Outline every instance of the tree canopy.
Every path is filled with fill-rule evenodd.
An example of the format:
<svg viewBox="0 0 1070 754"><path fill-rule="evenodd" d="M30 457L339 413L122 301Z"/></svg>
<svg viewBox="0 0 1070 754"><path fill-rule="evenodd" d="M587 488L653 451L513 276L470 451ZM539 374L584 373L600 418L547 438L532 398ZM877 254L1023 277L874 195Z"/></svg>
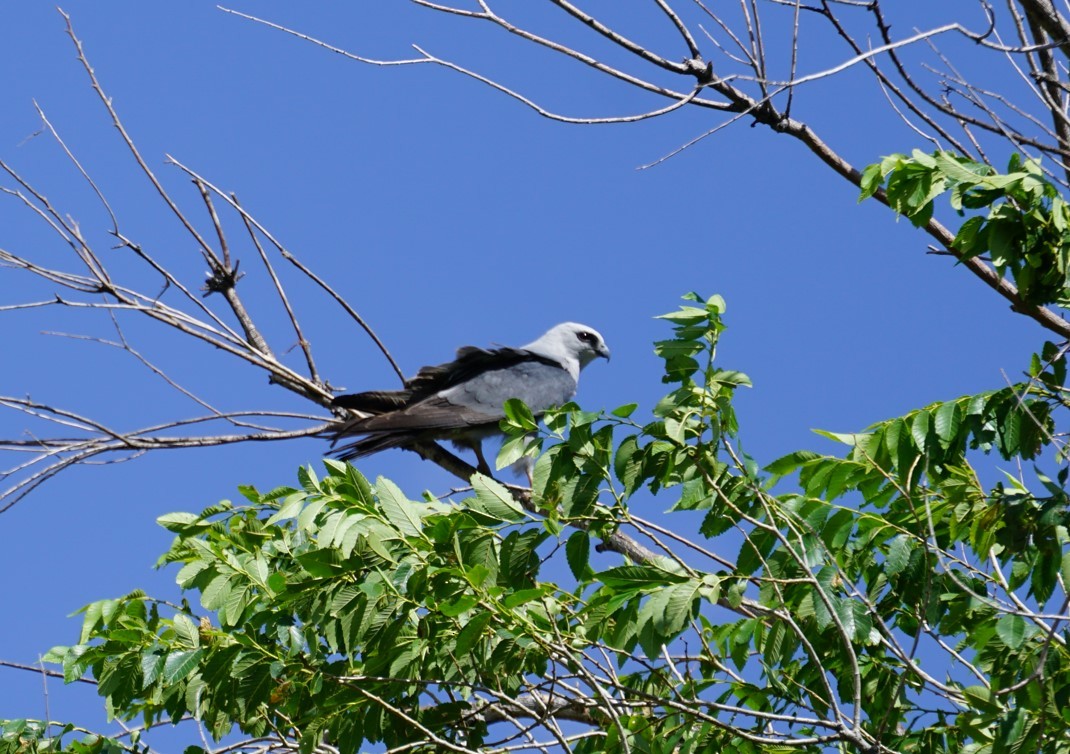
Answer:
<svg viewBox="0 0 1070 754"><path fill-rule="evenodd" d="M487 476L434 442L413 448L465 485L449 494L414 493L403 479L369 479L353 466L332 461L299 469L293 486L239 488L241 498L159 518L175 539L158 564L173 571L185 598L176 604L139 591L87 604L78 637L44 656L68 681L91 680L111 717L147 727L193 719L205 735L185 751L375 751L778 752L1070 752L1070 505L1065 445L1070 236L1065 157L1070 154L1064 63L1070 22L1043 0L1019 0L998 11L982 1L977 29L960 20L895 39L880 2L769 3L790 21L771 27L791 40L789 60L767 54L757 2L721 16L699 2L685 12L659 0L653 8L690 54L682 62L634 42L612 24L562 0L549 4L652 72L646 78L507 20L485 3L457 9L416 0L434 12L481 21L670 103L636 118L585 118L582 123L646 119L693 107L747 119L799 140L835 172L927 234L935 248L1038 326L1035 353L1017 376L984 392L933 402L849 433L818 430L840 453L801 449L778 458L753 457L733 400L751 380L717 355L729 320L723 297L689 292L680 308L659 317L665 334L653 344L669 391L657 404L588 412L572 403L538 417L517 400L506 403L499 470L527 455L537 458L530 489ZM289 263L364 329L400 375L387 349L353 307L228 194L185 165L210 218L212 234L202 233L144 162L70 27L80 61L121 138L209 266L203 293L223 305L224 319L181 276L114 226L117 242L180 294L177 301L118 283L110 264L30 182L8 167L14 195L65 240L84 267L77 275L2 250L3 261L69 292L93 297L85 307L138 314L246 362L319 411L205 415L125 433L60 407L8 396L3 404L81 434L6 442L3 449L34 454L2 497L8 507L70 466L117 454L321 435L344 417L324 414L334 389L321 375L268 252ZM854 67L866 67L928 147L852 166L790 111L797 89ZM919 84L907 58L915 45L950 36L1026 72L1036 115L958 71L948 60L936 91ZM247 307L219 208L240 223L264 263L302 353L300 368L281 359ZM140 731L117 738L54 720L0 720L0 752L151 752ZM812 75L796 74L802 16L818 18L852 53L848 62ZM429 63L469 75L552 118L563 118L501 83L418 49L422 56L401 64ZM872 23L881 43L864 49L858 19ZM233 431L190 435L186 430L212 421ZM909 381L913 365L889 357L887 366ZM706 60L696 28L725 59ZM116 323L121 348L142 359ZM659 77L689 82L685 92ZM299 424L264 428L267 419ZM768 71L786 65L784 82Z"/></svg>

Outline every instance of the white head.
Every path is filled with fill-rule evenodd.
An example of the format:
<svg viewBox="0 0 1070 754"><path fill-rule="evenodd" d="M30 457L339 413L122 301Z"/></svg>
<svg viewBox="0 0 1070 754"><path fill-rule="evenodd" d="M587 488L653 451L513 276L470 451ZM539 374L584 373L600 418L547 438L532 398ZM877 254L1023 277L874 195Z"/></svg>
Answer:
<svg viewBox="0 0 1070 754"><path fill-rule="evenodd" d="M611 354L601 334L592 328L578 323L566 322L555 326L536 340L522 348L558 361L578 380L578 371L599 356L609 361Z"/></svg>

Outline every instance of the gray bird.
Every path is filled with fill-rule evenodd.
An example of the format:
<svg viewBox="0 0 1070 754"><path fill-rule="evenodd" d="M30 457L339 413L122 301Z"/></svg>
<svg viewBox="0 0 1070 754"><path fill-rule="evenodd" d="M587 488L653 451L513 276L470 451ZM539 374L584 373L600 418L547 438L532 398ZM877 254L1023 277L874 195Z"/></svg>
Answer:
<svg viewBox="0 0 1070 754"><path fill-rule="evenodd" d="M421 368L415 377L406 380L404 389L393 391L374 391L336 396L332 404L356 414L338 429L333 442L352 436L363 437L332 452L341 460L352 460L390 448L405 447L422 441L446 439L475 451L481 472L491 473L480 444L485 437L499 433L499 421L504 418L503 404L512 397L522 400L537 416L549 408L569 401L576 392L580 370L597 357L611 358L602 336L595 329L567 321L554 327L524 347L485 349L469 346L458 349L455 361Z"/></svg>

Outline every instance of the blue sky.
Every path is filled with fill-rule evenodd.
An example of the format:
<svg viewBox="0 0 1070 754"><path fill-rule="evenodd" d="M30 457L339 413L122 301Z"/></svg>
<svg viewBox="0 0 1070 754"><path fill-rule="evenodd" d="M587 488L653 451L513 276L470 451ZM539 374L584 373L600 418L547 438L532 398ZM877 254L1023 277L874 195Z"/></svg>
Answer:
<svg viewBox="0 0 1070 754"><path fill-rule="evenodd" d="M374 68L224 13L209 2L160 3L72 0L64 5L94 67L148 163L203 230L208 230L197 193L179 171L163 163L168 153L230 192L300 258L332 283L374 327L406 372L448 359L459 344L523 344L561 320L581 321L602 331L615 356L586 370L577 399L589 410L637 401L646 413L664 390L651 343L670 331L653 316L674 309L685 291L725 296L729 328L719 353L722 366L749 372L756 386L738 397L745 449L763 463L800 447L830 449L811 428L850 432L930 402L1003 385L1021 371L1045 335L945 257L925 255L928 239L875 203L856 204L857 192L789 138L740 122L652 169L638 170L719 122L718 114L683 111L634 125L572 126L549 121L488 87L440 67ZM174 598L173 572L151 570L170 537L152 521L167 511L200 509L251 483L266 488L293 482L297 466L321 459L326 443L307 440L149 455L127 464L69 470L0 517L5 618L0 624L0 659L29 663L50 646L75 642L78 622L64 616L91 600L139 589ZM197 282L204 262L137 170L88 85L58 13L47 3L11 2L0 5L1 156L74 219L108 259L151 288L122 252L108 252L107 217L54 142L40 131L35 99L111 201L124 232ZM637 113L664 105L522 45L495 30L398 3L234 1L234 6L374 58L410 57L412 43L495 77L557 111L581 117ZM6 355L0 392L67 406L125 429L190 414L191 405L122 351L96 343L44 334L47 330L113 339L108 321L95 313L54 308L2 313ZM800 90L795 112L857 166L919 146L919 137L894 117L861 70ZM133 319L123 330L138 348L185 385L223 408L307 409L250 368ZM357 390L394 386L395 377L370 342L335 306L285 270L322 372L335 385ZM0 196L0 248L73 270L71 253L13 198ZM229 229L248 276L240 285L280 353L294 344L278 309L257 291L266 280L233 217ZM366 474L393 477L408 493L449 490L454 481L410 454L394 452L361 463ZM0 717L44 716L40 677L0 668ZM92 723L100 719L93 694L52 681L48 694L51 716ZM0 269L0 305L48 299L54 290L15 270ZM832 65L850 54L818 38L800 62L803 72ZM666 29L621 13L645 42L675 44ZM2 436L19 436L31 427L24 415L0 412ZM531 19L577 42L588 38L555 16Z"/></svg>

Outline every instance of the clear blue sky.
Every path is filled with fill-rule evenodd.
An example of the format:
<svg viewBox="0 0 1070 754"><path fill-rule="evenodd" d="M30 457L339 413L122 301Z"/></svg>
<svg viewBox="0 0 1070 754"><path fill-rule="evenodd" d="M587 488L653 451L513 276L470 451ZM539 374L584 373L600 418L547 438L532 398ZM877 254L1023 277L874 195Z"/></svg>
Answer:
<svg viewBox="0 0 1070 754"><path fill-rule="evenodd" d="M790 139L740 122L654 169L637 170L719 122L710 112L682 112L637 125L571 126L549 121L477 82L436 66L376 69L218 11L212 2L161 3L72 0L64 5L100 78L145 157L176 198L207 230L196 191L163 157L169 153L237 196L278 238L335 286L376 329L406 372L447 359L459 344L523 344L564 319L584 322L602 331L615 357L584 372L578 399L589 410L637 401L645 414L664 390L651 342L669 331L651 317L674 308L683 292L722 293L730 306L720 363L750 373L756 387L738 397L745 448L763 463L796 448L829 449L810 429L852 431L935 400L1000 386L1023 369L1044 334L946 258L925 255L928 239L875 203L856 204L856 192ZM65 616L87 602L137 589L174 598L173 573L150 568L170 537L152 522L161 513L202 508L251 483L266 488L293 482L296 467L319 460L326 443L303 441L155 454L123 464L64 472L0 518L4 619L0 621L0 659L30 663L51 645L76 642L78 622ZM126 234L195 279L205 265L137 171L91 90L52 4L17 0L0 5L0 155L77 221L101 251L109 248L107 217L40 124L31 101L36 101L107 194ZM384 58L409 57L411 43L502 80L557 111L581 117L630 114L664 105L522 45L486 25L460 22L400 3L234 1L234 7L283 23L357 53ZM114 338L106 318L52 308L2 314L5 357L0 392L67 406L127 429L196 412L128 355L99 344L41 334L44 330ZM920 145L860 71L800 91L795 112L858 166ZM201 345L182 342L144 323L130 322L125 331L139 349L187 386L222 408L305 409L255 372ZM291 290L323 371L332 384L358 390L394 386L393 373L365 336L334 306L298 281ZM0 247L73 270L72 255L11 197L0 197ZM385 473L415 497L425 488L444 493L454 481L408 454L394 451L361 464L369 477ZM0 668L0 717L43 717L45 701L39 676ZM96 725L102 719L92 691L49 682L51 717ZM14 270L0 269L0 305L47 299L54 290ZM249 292L280 353L294 343L277 311ZM800 62L804 73L849 57L844 49L818 45ZM252 250L238 245L247 291L265 284ZM641 19L635 35L673 51L671 35ZM0 412L2 436L19 436L29 426L23 415ZM102 251L124 270L125 253Z"/></svg>

